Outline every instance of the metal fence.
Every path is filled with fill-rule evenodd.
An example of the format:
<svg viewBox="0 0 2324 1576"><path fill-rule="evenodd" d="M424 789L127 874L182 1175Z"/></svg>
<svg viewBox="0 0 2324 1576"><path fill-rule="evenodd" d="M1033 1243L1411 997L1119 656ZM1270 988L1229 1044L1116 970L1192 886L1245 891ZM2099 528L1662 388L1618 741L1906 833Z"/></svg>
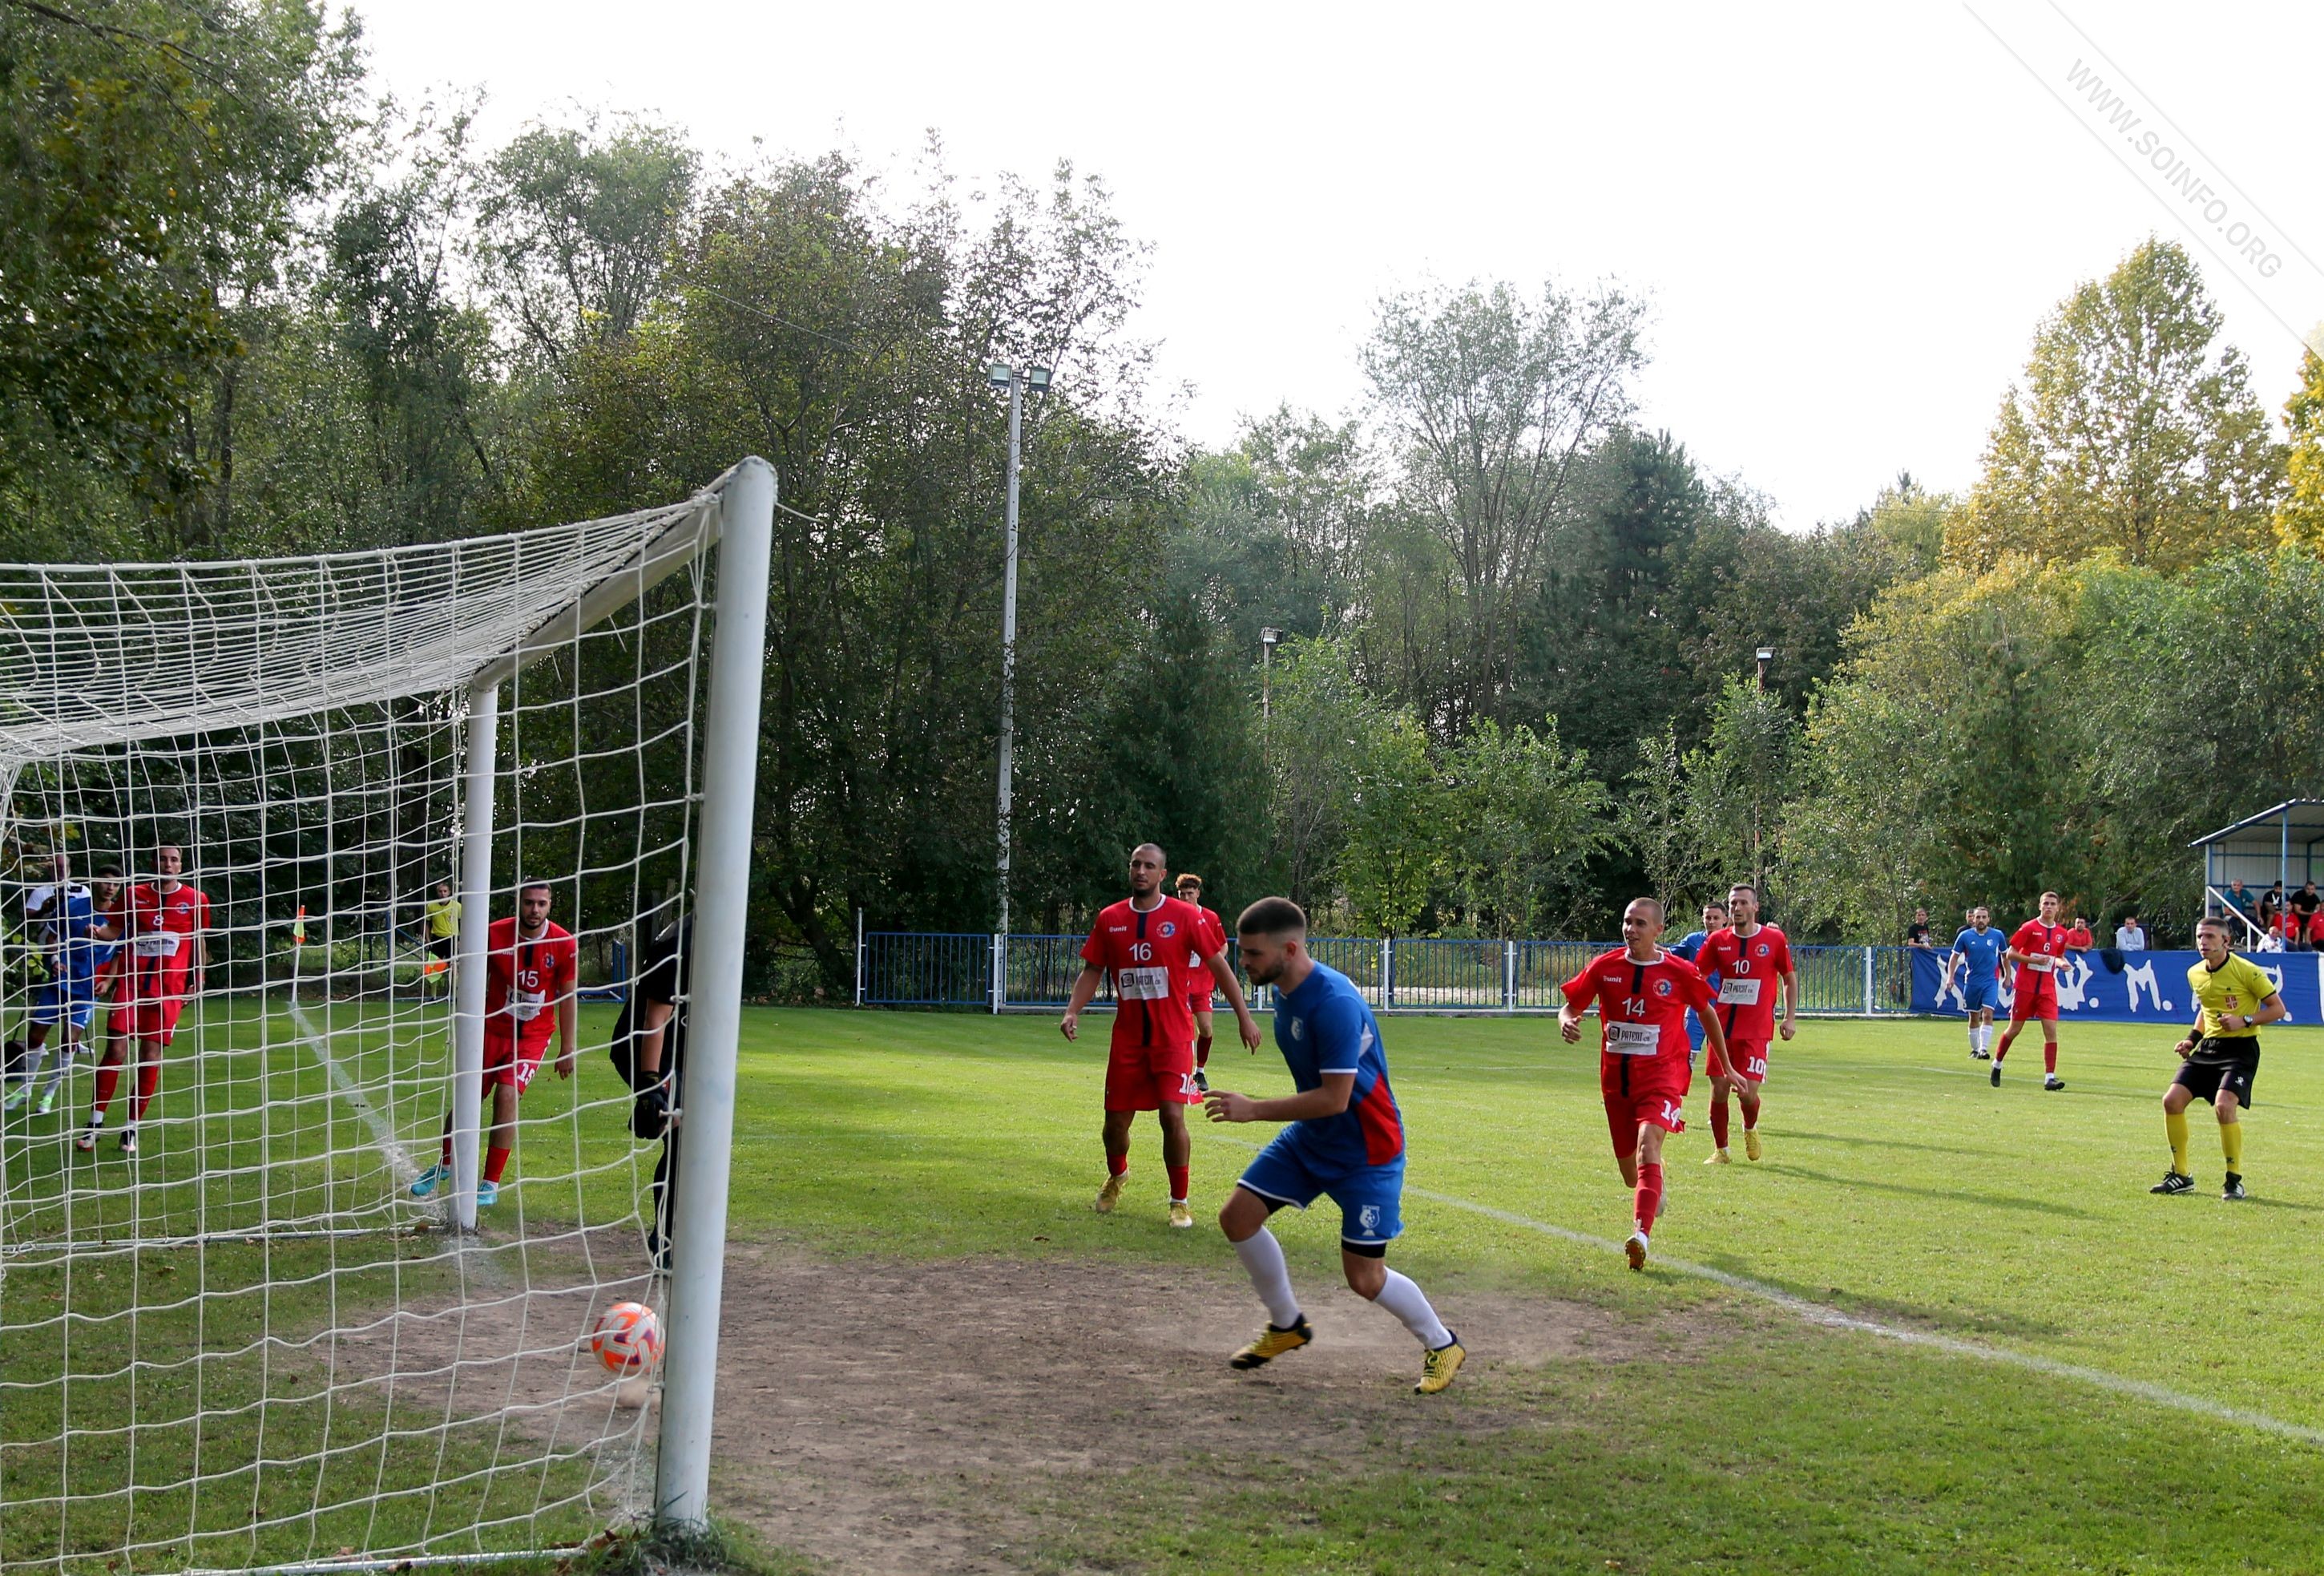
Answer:
<svg viewBox="0 0 2324 1576"><path fill-rule="evenodd" d="M1554 1013L1563 1000L1559 987L1595 957L1620 943L1538 940L1314 937L1308 943L1314 957L1347 975L1378 1012L1508 1015ZM1062 1009L1081 970L1080 934L1010 934L865 932L857 937L854 1002L861 1006L962 1008L991 1012ZM1909 948L1796 945L1792 949L1801 984L1800 1012L1813 1015L1908 1015L1912 1008ZM1111 1007L1111 986L1102 988L1093 1006Z"/></svg>

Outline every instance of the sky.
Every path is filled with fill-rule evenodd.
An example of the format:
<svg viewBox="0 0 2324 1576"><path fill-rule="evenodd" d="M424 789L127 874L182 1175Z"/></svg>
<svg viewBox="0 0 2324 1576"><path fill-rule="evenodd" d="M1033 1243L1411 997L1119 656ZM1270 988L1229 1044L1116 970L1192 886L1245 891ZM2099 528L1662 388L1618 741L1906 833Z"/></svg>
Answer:
<svg viewBox="0 0 2324 1576"><path fill-rule="evenodd" d="M1788 528L1848 519L1902 470L1944 489L1972 484L1987 430L2044 314L2153 233L2190 246L2272 412L2295 386L2301 340L2324 317L2324 186L2315 160L2324 5L2024 0L1786 6L1433 4L927 5L868 0L810 6L701 0L363 0L375 76L408 101L447 88L484 89L488 140L585 106L653 115L682 127L714 158L847 150L900 169L935 129L956 175L1044 177L1060 158L1106 179L1129 230L1153 246L1136 333L1158 343L1157 398L1189 440L1219 444L1279 403L1360 416L1366 394L1356 357L1381 294L1428 283L1495 279L1582 290L1609 277L1653 303L1638 420L1679 437L1706 468L1758 490Z"/></svg>

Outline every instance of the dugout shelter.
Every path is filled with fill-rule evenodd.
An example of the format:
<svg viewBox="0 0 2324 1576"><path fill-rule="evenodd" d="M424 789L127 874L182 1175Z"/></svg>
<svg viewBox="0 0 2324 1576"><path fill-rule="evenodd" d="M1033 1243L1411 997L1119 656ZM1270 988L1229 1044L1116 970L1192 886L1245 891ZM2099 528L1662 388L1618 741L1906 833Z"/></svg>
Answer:
<svg viewBox="0 0 2324 1576"><path fill-rule="evenodd" d="M2227 898L2228 888L2238 878L2254 897L2279 880L2289 893L2312 879L2324 882L2324 799L2295 797L2195 839L2190 846L2203 851L2206 912L2235 913L2244 924L2247 941L2257 940L2256 914L2240 913Z"/></svg>

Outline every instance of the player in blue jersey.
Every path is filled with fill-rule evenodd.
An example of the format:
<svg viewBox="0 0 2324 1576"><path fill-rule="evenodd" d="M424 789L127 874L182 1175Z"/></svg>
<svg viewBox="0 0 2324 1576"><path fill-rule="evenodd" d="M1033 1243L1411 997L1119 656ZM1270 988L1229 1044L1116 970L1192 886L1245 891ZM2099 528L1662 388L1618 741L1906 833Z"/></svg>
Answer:
<svg viewBox="0 0 2324 1576"><path fill-rule="evenodd" d="M1432 1395L1449 1387L1467 1355L1416 1283L1384 1264L1388 1245L1399 1233L1405 1148L1400 1113L1391 1092L1379 1028L1371 1011L1346 976L1314 960L1305 948L1306 915L1286 898L1268 897L1246 907L1237 922L1241 962L1252 984L1275 987L1275 1036L1298 1093L1264 1100L1214 1088L1206 1097L1207 1116L1214 1122L1276 1121L1288 1124L1245 1170L1219 1219L1268 1312L1268 1328L1231 1358L1232 1367L1251 1370L1314 1339L1293 1291L1283 1250L1266 1225L1274 1210L1286 1204L1304 1209L1320 1194L1328 1194L1342 1210L1342 1265L1349 1287L1397 1316L1425 1349L1416 1392Z"/></svg>
<svg viewBox="0 0 2324 1576"><path fill-rule="evenodd" d="M1692 964L1698 963L1701 950L1711 932L1727 928L1729 922L1729 910L1721 904L1712 901L1705 904L1702 912L1702 928L1686 935L1679 943L1665 950ZM1691 1014L1687 1017L1690 1066L1700 1054L1704 1038L1701 1022ZM1715 991L1719 984L1718 976L1705 975L1706 981ZM1715 1153L1711 1163L1717 1163Z"/></svg>
<svg viewBox="0 0 2324 1576"><path fill-rule="evenodd" d="M1999 998L1999 967L2008 939L1991 926L1989 909L1980 905L1970 911L1970 925L1958 932L1946 963L1948 984L1960 973L1960 992L1969 1017L1969 1056L1975 1060L1989 1060L1994 1013Z"/></svg>
<svg viewBox="0 0 2324 1576"><path fill-rule="evenodd" d="M106 915L118 896L122 884L117 868L109 865L100 869L96 893L71 881L69 856L60 853L54 857L52 882L28 895L27 916L33 936L42 948L50 977L35 994L25 1038L28 1053L20 1085L6 1097L5 1108L12 1110L29 1100L49 1054L48 1040L52 1029L58 1036L57 1063L40 1093L34 1114L46 1116L53 1110L60 1084L83 1044L94 1014L97 977L115 954L115 945L91 933L107 922Z"/></svg>

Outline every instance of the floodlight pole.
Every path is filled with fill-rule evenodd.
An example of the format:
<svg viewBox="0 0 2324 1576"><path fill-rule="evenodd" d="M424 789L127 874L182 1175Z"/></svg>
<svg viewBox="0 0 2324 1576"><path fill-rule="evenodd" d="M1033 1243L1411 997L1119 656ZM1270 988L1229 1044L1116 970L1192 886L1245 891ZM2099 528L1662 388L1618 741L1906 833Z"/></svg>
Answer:
<svg viewBox="0 0 2324 1576"><path fill-rule="evenodd" d="M1008 377L1009 421L1005 518L1006 535L998 790L998 844L997 848L998 933L1005 938L1010 931L1010 895L1013 772L1013 698L1019 558L1019 475L1023 377L1010 367Z"/></svg>
<svg viewBox="0 0 2324 1576"><path fill-rule="evenodd" d="M499 687L489 684L471 689L465 764L465 808L458 885L461 906L456 947L452 1099L453 1179L452 1200L454 1224L463 1233L476 1229L478 1163L482 1120L484 1010L488 933L490 922Z"/></svg>
<svg viewBox="0 0 2324 1576"><path fill-rule="evenodd" d="M672 1253L655 1506L656 1521L665 1526L699 1527L706 1522L737 1071L742 960L751 872L775 477L768 463L753 456L738 466L722 494L717 602L703 755L703 797L691 958L687 960L688 1021L674 1206L668 1227Z"/></svg>

